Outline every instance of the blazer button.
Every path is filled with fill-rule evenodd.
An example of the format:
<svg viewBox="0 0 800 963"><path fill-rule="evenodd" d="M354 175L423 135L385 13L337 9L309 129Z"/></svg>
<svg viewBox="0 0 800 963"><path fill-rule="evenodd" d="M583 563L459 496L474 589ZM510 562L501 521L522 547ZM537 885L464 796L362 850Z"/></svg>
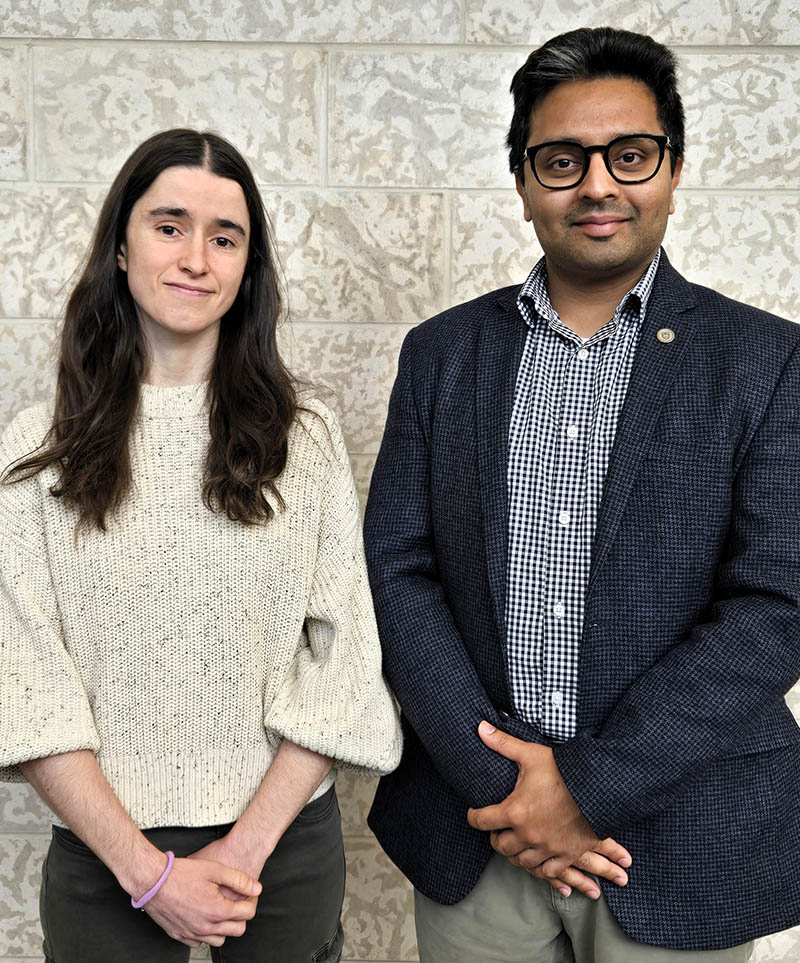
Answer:
<svg viewBox="0 0 800 963"><path fill-rule="evenodd" d="M657 339L662 343L670 343L675 340L675 334L673 330L668 328L661 328L656 335Z"/></svg>

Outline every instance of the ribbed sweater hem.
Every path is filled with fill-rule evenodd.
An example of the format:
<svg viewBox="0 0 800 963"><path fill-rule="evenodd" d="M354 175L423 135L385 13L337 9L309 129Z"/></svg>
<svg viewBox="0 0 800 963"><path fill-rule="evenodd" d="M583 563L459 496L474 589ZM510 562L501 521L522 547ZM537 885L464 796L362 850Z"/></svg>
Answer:
<svg viewBox="0 0 800 963"><path fill-rule="evenodd" d="M111 787L134 822L141 829L173 826L186 827L200 827L224 824L237 821L257 790L274 757L273 749L267 744L236 750L212 750L195 754L110 756L98 754L98 762ZM335 769L326 778L311 798L315 799L329 789L335 780ZM64 825L54 816L56 825Z"/></svg>

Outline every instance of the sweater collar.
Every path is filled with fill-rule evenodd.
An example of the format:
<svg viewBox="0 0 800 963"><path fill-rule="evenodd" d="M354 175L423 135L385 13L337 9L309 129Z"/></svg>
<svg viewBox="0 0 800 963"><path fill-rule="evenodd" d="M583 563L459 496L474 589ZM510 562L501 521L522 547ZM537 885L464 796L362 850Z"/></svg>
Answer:
<svg viewBox="0 0 800 963"><path fill-rule="evenodd" d="M144 383L140 383L140 391L139 416L146 419L172 420L207 417L206 397L209 382L195 384L174 386L158 386Z"/></svg>

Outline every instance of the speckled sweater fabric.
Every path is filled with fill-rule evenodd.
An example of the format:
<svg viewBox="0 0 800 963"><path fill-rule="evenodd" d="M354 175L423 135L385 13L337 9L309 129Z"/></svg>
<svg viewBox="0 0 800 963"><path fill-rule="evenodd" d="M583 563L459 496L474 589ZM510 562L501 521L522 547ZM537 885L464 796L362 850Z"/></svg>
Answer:
<svg viewBox="0 0 800 963"><path fill-rule="evenodd" d="M334 415L319 401L308 402L290 431L288 464L277 484L286 506L265 524L247 526L208 510L202 502L201 483L209 432L204 385L165 388L142 385L140 409L130 439L134 490L103 533L93 531L74 539L76 514L47 493L57 474L52 468L20 483L0 486L0 779L22 780L19 762L83 748L92 749L114 791L139 827L212 825L236 820L253 797L283 737L335 759L335 766L373 775L390 772L398 763L402 741L394 703L381 674L381 656L364 562L358 505L344 443ZM18 415L0 444L1 468L38 447L49 426L49 409L39 405ZM316 792L323 793L335 779L335 769Z"/></svg>

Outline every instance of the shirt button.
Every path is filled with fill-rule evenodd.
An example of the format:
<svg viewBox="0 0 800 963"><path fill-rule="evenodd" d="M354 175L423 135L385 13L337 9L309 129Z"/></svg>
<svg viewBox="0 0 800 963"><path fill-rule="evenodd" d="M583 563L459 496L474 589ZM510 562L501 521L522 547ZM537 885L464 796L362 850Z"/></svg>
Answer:
<svg viewBox="0 0 800 963"><path fill-rule="evenodd" d="M564 613L564 608L563 604L558 603L553 606L553 614L559 618L563 617Z"/></svg>
<svg viewBox="0 0 800 963"><path fill-rule="evenodd" d="M566 527L570 522L570 515L566 512L561 512L558 517L558 521L561 525Z"/></svg>
<svg viewBox="0 0 800 963"><path fill-rule="evenodd" d="M579 360L585 360L588 356L589 352L586 348L582 348L577 352L577 356Z"/></svg>
<svg viewBox="0 0 800 963"><path fill-rule="evenodd" d="M553 705L559 707L563 704L563 694L560 690L556 690L550 693L550 700Z"/></svg>
<svg viewBox="0 0 800 963"><path fill-rule="evenodd" d="M578 427L574 424L568 426L567 430L567 434L569 438L573 438L577 437L578 433Z"/></svg>

